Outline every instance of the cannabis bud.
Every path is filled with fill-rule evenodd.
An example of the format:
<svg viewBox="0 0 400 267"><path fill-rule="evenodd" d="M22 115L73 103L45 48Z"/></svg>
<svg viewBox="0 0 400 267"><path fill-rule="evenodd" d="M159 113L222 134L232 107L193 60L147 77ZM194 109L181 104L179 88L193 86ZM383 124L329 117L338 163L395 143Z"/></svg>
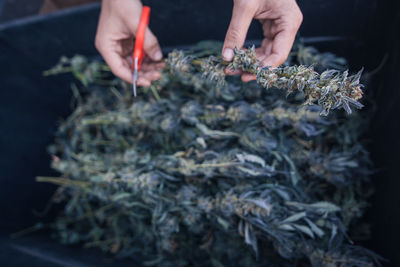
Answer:
<svg viewBox="0 0 400 267"><path fill-rule="evenodd" d="M306 99L305 104L310 105L316 102L322 107L321 115L328 115L330 109L343 108L348 114L352 113L350 105L360 109L364 106L357 101L362 97L362 93L360 81L362 70L353 76L349 76L347 71L341 72L337 70L327 70L320 74L314 71L312 66L308 67L303 65L295 66L278 67L278 68L261 67L255 55L254 46L247 50L242 50L234 49L234 58L229 67L235 70L239 68L247 72L252 73L257 75L257 82L265 88L275 87L281 89L286 89L288 94L296 90L304 93Z"/></svg>

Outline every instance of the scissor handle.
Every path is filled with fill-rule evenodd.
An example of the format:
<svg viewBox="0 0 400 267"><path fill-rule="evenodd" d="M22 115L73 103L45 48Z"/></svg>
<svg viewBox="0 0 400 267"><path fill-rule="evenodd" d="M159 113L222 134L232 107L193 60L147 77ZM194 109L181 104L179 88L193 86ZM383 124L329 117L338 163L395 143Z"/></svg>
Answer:
<svg viewBox="0 0 400 267"><path fill-rule="evenodd" d="M141 63L144 57L144 52L143 50L146 28L149 22L150 13L150 9L151 10L149 6L143 6L141 15L137 31L134 50L133 57L133 63L135 60L135 58L138 58L137 72L140 69Z"/></svg>

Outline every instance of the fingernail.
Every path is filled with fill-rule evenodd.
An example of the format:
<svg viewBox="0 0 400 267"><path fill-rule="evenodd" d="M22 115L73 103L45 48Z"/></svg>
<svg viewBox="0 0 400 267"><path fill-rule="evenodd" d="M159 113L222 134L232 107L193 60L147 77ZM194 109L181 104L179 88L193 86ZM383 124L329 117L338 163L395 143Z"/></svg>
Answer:
<svg viewBox="0 0 400 267"><path fill-rule="evenodd" d="M234 53L232 49L228 48L224 48L223 52L222 54L225 61L231 61L233 59L234 55Z"/></svg>
<svg viewBox="0 0 400 267"><path fill-rule="evenodd" d="M162 52L160 51L156 51L158 52L155 52L153 56L154 60L158 60L157 61L162 59Z"/></svg>

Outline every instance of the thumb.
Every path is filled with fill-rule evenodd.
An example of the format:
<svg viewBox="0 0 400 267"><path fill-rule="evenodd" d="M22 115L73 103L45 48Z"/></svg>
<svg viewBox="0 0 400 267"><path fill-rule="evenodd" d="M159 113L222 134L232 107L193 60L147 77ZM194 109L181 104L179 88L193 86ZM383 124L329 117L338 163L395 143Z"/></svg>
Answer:
<svg viewBox="0 0 400 267"><path fill-rule="evenodd" d="M149 56L152 60L157 61L158 61L162 59L162 52L160 46L156 37L155 36L147 26L145 34L144 46L143 48L147 56Z"/></svg>
<svg viewBox="0 0 400 267"><path fill-rule="evenodd" d="M236 48L241 48L244 44L249 27L255 14L255 10L252 5L252 1L235 1L232 16L223 47L222 53L223 59L230 62L233 58L234 54L233 50L236 46Z"/></svg>

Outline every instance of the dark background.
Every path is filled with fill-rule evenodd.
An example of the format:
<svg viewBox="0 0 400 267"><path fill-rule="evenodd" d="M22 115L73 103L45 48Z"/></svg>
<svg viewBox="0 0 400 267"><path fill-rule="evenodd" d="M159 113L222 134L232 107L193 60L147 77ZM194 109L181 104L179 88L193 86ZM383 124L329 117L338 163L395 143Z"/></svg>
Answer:
<svg viewBox="0 0 400 267"><path fill-rule="evenodd" d="M109 258L95 251L84 251L78 247L63 247L45 236L35 236L14 240L10 239L8 234L29 226L42 219L35 216L33 210L43 210L55 187L34 182L34 177L40 175L52 175L46 148L51 142L59 119L68 115L70 111L70 77L66 75L48 78L42 77L42 72L56 63L61 55L71 56L78 53L90 56L98 56L93 44L99 9L96 4L66 10L44 16L13 20L12 4L0 0L0 34L0 248L0 265L7 266L18 264L22 266L113 266ZM321 51L328 50L349 59L353 72L364 66L367 72L375 69L387 56L382 69L370 78L368 84L368 94L372 95L376 103L369 105L375 109L370 130L370 151L378 172L372 177L377 189L367 216L372 225L372 239L366 245L390 260L390 266L400 266L400 226L400 182L399 171L400 131L399 127L400 105L400 87L397 81L400 76L400 43L398 39L400 23L400 10L398 1L366 0L298 0L305 19L299 33ZM150 25L163 47L192 44L203 39L223 40L231 15L232 1L224 0L160 0L150 2L152 13ZM260 26L254 22L248 35L248 39L256 40L261 38ZM23 16L30 13L21 11L15 10L14 15Z"/></svg>
<svg viewBox="0 0 400 267"><path fill-rule="evenodd" d="M39 12L40 8L44 1L45 0L0 0L0 23L24 17L33 15Z"/></svg>

